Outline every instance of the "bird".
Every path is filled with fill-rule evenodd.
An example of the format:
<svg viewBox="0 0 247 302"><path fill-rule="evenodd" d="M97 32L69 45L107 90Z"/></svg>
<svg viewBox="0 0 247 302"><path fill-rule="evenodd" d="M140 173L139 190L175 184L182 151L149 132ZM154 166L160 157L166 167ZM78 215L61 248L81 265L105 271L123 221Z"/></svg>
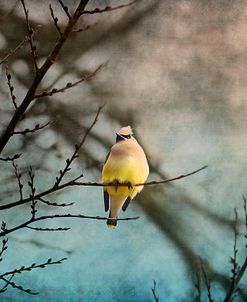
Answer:
<svg viewBox="0 0 247 302"><path fill-rule="evenodd" d="M112 147L106 158L102 172L102 183L127 183L129 186L104 186L103 193L104 191L104 204L106 213L109 209L109 216L107 220L107 226L110 228L116 228L118 215L121 209L125 212L130 202L143 188L143 186L136 186L134 184L143 183L147 180L149 173L149 165L144 150L133 136L133 132L131 126L124 126L116 134L116 142Z"/></svg>

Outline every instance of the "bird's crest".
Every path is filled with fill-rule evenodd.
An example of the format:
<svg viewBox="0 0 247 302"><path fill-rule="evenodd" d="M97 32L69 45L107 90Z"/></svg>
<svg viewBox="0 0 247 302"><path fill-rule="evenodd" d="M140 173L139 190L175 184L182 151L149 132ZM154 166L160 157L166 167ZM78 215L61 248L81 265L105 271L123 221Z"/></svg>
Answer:
<svg viewBox="0 0 247 302"><path fill-rule="evenodd" d="M125 135L123 136L128 135L133 135L133 132L131 126L125 126L127 127L122 127L119 131L118 133L121 135Z"/></svg>

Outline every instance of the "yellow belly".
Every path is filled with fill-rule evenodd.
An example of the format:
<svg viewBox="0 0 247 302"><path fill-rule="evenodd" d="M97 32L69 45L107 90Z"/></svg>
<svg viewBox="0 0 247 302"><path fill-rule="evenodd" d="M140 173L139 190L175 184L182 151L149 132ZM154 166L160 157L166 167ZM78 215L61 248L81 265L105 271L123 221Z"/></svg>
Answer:
<svg viewBox="0 0 247 302"><path fill-rule="evenodd" d="M145 182L147 176L145 172L145 168L132 157L126 157L122 160L113 161L110 157L104 166L102 173L102 180L104 183L117 181L123 183L129 182L133 184ZM129 196L132 200L136 195L136 194L142 190L143 186L133 187L134 188L122 187L118 187L110 186L105 188L109 195L122 195Z"/></svg>

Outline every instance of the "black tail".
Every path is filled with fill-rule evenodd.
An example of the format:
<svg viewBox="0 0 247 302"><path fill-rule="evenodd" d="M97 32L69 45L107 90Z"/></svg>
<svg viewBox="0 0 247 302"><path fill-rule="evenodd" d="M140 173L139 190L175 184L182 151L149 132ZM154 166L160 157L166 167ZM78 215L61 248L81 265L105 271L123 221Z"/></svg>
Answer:
<svg viewBox="0 0 247 302"><path fill-rule="evenodd" d="M107 226L110 228L116 228L117 224L117 219L114 218L114 219L109 216L109 218L107 220Z"/></svg>

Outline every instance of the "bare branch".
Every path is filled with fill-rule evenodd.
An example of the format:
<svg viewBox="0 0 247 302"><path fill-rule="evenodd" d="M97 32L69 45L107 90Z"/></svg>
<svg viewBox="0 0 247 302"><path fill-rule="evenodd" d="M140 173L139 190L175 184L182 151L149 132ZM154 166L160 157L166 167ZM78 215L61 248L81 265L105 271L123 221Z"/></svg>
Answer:
<svg viewBox="0 0 247 302"><path fill-rule="evenodd" d="M2 248L0 250L0 263L2 260L2 256L5 250L7 250L8 246L7 247L8 239L9 238L4 238L2 241Z"/></svg>
<svg viewBox="0 0 247 302"><path fill-rule="evenodd" d="M201 168L186 174L181 175L176 177L163 180L159 181L152 181L144 183L132 184L131 185L132 187L141 186L156 185L163 184L171 182L185 178L193 175L207 168L209 166L203 166ZM88 182L77 182L73 185L86 186L97 186L104 187L108 186L119 187L130 187L130 183L118 183L112 182L106 183Z"/></svg>
<svg viewBox="0 0 247 302"><path fill-rule="evenodd" d="M212 299L211 288L211 283L207 276L207 274L205 270L204 265L201 259L200 258L201 269L203 276L207 291L208 299L209 302L214 302L213 297Z"/></svg>
<svg viewBox="0 0 247 302"><path fill-rule="evenodd" d="M238 214L236 209L234 209L235 214L234 231L234 238L233 253L233 257L229 258L232 264L232 268L231 273L232 271L231 282L230 287L225 299L224 302L228 302L233 300L233 296L237 289L237 286L242 278L246 269L247 269L247 257L246 255L245 260L242 266L239 265L237 261L237 251L238 253L237 246L237 241L238 233L237 228L238 218ZM246 227L246 231L245 238L247 238L247 209L246 200L245 196L242 196L244 203L244 210ZM247 244L246 247L247 249Z"/></svg>
<svg viewBox="0 0 247 302"><path fill-rule="evenodd" d="M68 203L60 203L62 204L58 203L52 202L45 200L41 197L37 198L43 203L44 203L50 206L61 207L65 207L70 206L74 204L74 202Z"/></svg>
<svg viewBox="0 0 247 302"><path fill-rule="evenodd" d="M14 162L12 163L15 171L15 175L18 183L20 198L20 200L23 200L23 192L22 194L23 184L21 183L21 179L20 181L22 175L20 175L22 174L18 172L18 167Z"/></svg>
<svg viewBox="0 0 247 302"><path fill-rule="evenodd" d="M20 105L12 117L8 125L3 132L0 138L0 153L2 152L9 140L12 135L17 124L29 106L35 94L37 88L46 73L49 69L54 63L58 55L64 44L67 40L74 27L81 15L80 12L83 11L89 0L81 0L79 4L72 17L65 28L63 34L56 43L53 49L41 67L36 74L34 79L25 97ZM24 0L21 0L23 4L24 4ZM26 9L23 10L26 12Z"/></svg>
<svg viewBox="0 0 247 302"><path fill-rule="evenodd" d="M156 282L157 281L153 280L153 288L151 288L153 294L154 300L156 302L160 301L159 300L157 295L156 294Z"/></svg>
<svg viewBox="0 0 247 302"><path fill-rule="evenodd" d="M128 183L108 183L86 182L78 182L76 181L84 175L80 175L74 179L67 182L61 185L55 186L41 193L36 195L35 198L38 199L49 194L65 188L69 186L97 186L101 187L112 186L114 187L123 186L129 187L131 185ZM203 167L187 174L181 175L177 177L172 178L160 181L158 181L157 184L168 183L177 180L193 175L206 168L207 166ZM0 211L24 204L30 202L31 200L30 198L26 198L21 201L21 200L10 203L8 203L4 205L0 205ZM155 185L157 183L155 182L153 181L142 184L133 184L132 186L150 185Z"/></svg>
<svg viewBox="0 0 247 302"><path fill-rule="evenodd" d="M0 161L14 161L16 159L21 158L19 157L23 154L19 153L17 154L13 155L15 156L9 157L4 158L0 157Z"/></svg>
<svg viewBox="0 0 247 302"><path fill-rule="evenodd" d="M108 218L109 217L94 216L84 215L78 214L80 215L72 214L56 214L54 215L49 215L37 217L35 217L21 224L10 229L6 229L0 233L0 237L6 236L8 234L16 231L20 229L25 228L31 224L36 222L38 221L50 219L69 218L87 219L96 220L107 220ZM128 217L126 218L116 218L117 221L121 221L136 220L140 218L138 217Z"/></svg>
<svg viewBox="0 0 247 302"><path fill-rule="evenodd" d="M60 88L54 88L50 91L45 91L39 94L35 95L34 95L33 99L36 99L42 97L51 96L57 93L61 93L71 88L76 86L81 83L85 81L87 81L96 75L96 74L104 65L105 64L101 64L91 73L82 77L81 79L73 83L68 82L64 87Z"/></svg>
<svg viewBox="0 0 247 302"><path fill-rule="evenodd" d="M7 279L8 278L2 277L0 275L0 279L4 281L5 283L6 281L6 285L10 285L11 286L14 288L29 294L32 295L36 295L39 293L37 292L32 292L31 289L28 288L28 289L23 288L22 286L18 285L14 282ZM14 277L10 278L12 279ZM6 287L5 285L5 290L6 288ZM15 275L11 275L13 276Z"/></svg>
<svg viewBox="0 0 247 302"><path fill-rule="evenodd" d="M19 131L15 131L14 130L13 135L20 135L18 134L25 135L30 133L34 133L35 132L43 129L49 125L50 125L50 122L47 122L47 123L43 125L38 124L37 123L33 129L26 128L25 130Z"/></svg>
<svg viewBox="0 0 247 302"><path fill-rule="evenodd" d="M55 261L54 261L50 258L44 263L39 264L33 263L32 265L28 266L27 267L23 266L21 268L10 271L0 275L0 279L4 281L8 285L12 286L12 287L20 290L25 292L29 294L35 295L39 293L35 292L32 292L31 289L25 289L21 286L16 284L16 283L10 280L17 274L21 274L21 273L29 271L40 268L45 268L49 265L53 265L60 264L64 261L68 259L67 258L63 258L59 260ZM10 279L9 280L5 277L8 276L11 275ZM3 288L2 288L0 292L3 292Z"/></svg>
<svg viewBox="0 0 247 302"><path fill-rule="evenodd" d="M84 143L89 133L96 123L98 119L98 117L104 105L99 107L94 119L91 125L87 128L85 133L80 143L75 145L75 150L71 157L66 160L66 164L63 170L60 170L60 174L56 179L56 181L54 187L57 187L60 183L67 172L71 169L70 167L73 161L79 156L78 153L78 152Z"/></svg>
<svg viewBox="0 0 247 302"><path fill-rule="evenodd" d="M4 63L6 61L12 56L19 50L28 42L29 42L29 38L30 37L26 36L25 37L14 49L9 51L3 58L3 59L0 60L0 65ZM35 36L35 35L38 31L38 29L37 28L33 30L33 36Z"/></svg>
<svg viewBox="0 0 247 302"><path fill-rule="evenodd" d="M67 227L69 228L61 228L63 227L55 228L38 228L34 227L26 226L26 228L31 229L37 231L53 231L51 232L56 231L67 231L71 229L72 228Z"/></svg>
<svg viewBox="0 0 247 302"><path fill-rule="evenodd" d="M34 186L34 174L32 170L32 167L30 167L29 174L28 172L30 179L30 181L28 183L29 186L31 191L30 197L31 201L31 214L32 218L31 218L33 222L35 219L35 215L37 211L36 207L37 201L37 199L35 197L35 192L36 190Z"/></svg>
<svg viewBox="0 0 247 302"><path fill-rule="evenodd" d="M15 109L17 109L17 107L18 107L16 102L15 99L16 101L16 96L14 94L14 88L12 84L11 83L11 74L9 73L7 65L6 66L6 74L8 86L10 91L10 96L11 94L12 101L14 105Z"/></svg>
<svg viewBox="0 0 247 302"><path fill-rule="evenodd" d="M83 28L74 29L73 32L73 33L77 33L82 32L89 30L92 26L90 25L88 25Z"/></svg>
<svg viewBox="0 0 247 302"><path fill-rule="evenodd" d="M55 192L63 189L67 187L75 185L76 180L77 180L83 176L84 175L80 175L75 178L63 184L56 187L54 187L54 186L47 190L34 196L34 198L40 200L41 197L48 195ZM29 202L33 199L29 197L22 200L20 200L10 203L8 203L4 205L0 205L0 211L15 207Z"/></svg>
<svg viewBox="0 0 247 302"><path fill-rule="evenodd" d="M28 15L29 12L28 11L26 8L24 0L21 0L22 5L24 10L26 21L26 25L28 33L29 39L28 37L29 44L30 42L31 54L35 68L36 74L39 69L37 63L37 58L38 58L37 54L37 50L36 45L35 45L33 40L34 30L31 28Z"/></svg>
<svg viewBox="0 0 247 302"><path fill-rule="evenodd" d="M69 19L71 19L71 15L70 14L67 6L65 6L63 2L61 1L63 0L58 0L64 11Z"/></svg>
<svg viewBox="0 0 247 302"><path fill-rule="evenodd" d="M138 1L136 0L130 2L129 3L113 7L109 6L106 6L106 7L102 9L98 8L96 8L93 10L84 10L80 13L83 15L84 14L94 14L108 12L124 8L128 7L132 5Z"/></svg>
<svg viewBox="0 0 247 302"><path fill-rule="evenodd" d="M52 19L53 19L55 27L56 27L60 35L62 35L62 33L61 29L58 24L58 19L59 18L55 17L51 4L50 3L49 7Z"/></svg>
<svg viewBox="0 0 247 302"><path fill-rule="evenodd" d="M5 281L5 285L0 289L0 293L2 293L6 291L10 281L11 281L14 276L14 274L12 274L12 275L7 281L3 280Z"/></svg>

